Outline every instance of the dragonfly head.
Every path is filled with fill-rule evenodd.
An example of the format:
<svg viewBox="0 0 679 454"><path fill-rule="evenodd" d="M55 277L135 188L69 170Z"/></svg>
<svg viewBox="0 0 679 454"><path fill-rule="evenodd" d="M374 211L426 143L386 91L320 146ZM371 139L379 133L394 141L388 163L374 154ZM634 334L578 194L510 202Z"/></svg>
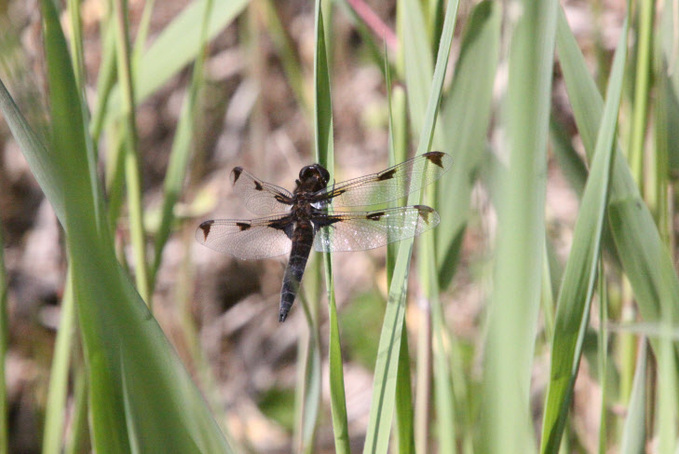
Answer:
<svg viewBox="0 0 679 454"><path fill-rule="evenodd" d="M299 180L297 180L297 190L310 191L316 192L326 187L330 178L329 172L324 167L319 164L313 164L302 168L299 175Z"/></svg>

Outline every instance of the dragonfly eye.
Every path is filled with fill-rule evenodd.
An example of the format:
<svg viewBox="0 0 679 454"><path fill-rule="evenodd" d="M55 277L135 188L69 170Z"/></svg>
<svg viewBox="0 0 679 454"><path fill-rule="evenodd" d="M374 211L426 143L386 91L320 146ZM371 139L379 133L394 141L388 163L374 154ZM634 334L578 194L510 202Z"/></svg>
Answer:
<svg viewBox="0 0 679 454"><path fill-rule="evenodd" d="M301 169L299 176L300 181L312 181L310 180L322 181L326 185L330 178L329 172L323 167L319 164L314 164L312 165L306 166Z"/></svg>

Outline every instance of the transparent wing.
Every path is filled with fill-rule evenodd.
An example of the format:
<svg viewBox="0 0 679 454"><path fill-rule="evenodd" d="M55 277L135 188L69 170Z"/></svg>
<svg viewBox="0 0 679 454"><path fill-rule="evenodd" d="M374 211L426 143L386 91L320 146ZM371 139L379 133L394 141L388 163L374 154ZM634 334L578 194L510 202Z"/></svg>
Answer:
<svg viewBox="0 0 679 454"><path fill-rule="evenodd" d="M317 228L314 244L315 250L323 252L336 252L366 250L383 246L391 242L403 240L417 235L436 226L440 221L439 215L431 207L420 205L367 212L346 212L329 214L313 221Z"/></svg>
<svg viewBox="0 0 679 454"><path fill-rule="evenodd" d="M285 189L276 185L262 181L245 170L241 167L235 167L230 174L230 179L233 186L234 193L238 195L248 210L256 214L265 215L274 213L287 211L292 203L292 194Z"/></svg>
<svg viewBox="0 0 679 454"><path fill-rule="evenodd" d="M251 220L211 220L201 223L195 234L196 240L201 244L216 251L229 254L240 259L259 259L278 256L289 253L291 248L291 237L294 226L288 215L277 215Z"/></svg>
<svg viewBox="0 0 679 454"><path fill-rule="evenodd" d="M380 172L360 177L331 186L316 193L313 201L332 203L334 207L349 206L369 206L392 201L405 196L439 179L450 167L452 163L452 156L442 152L428 152Z"/></svg>

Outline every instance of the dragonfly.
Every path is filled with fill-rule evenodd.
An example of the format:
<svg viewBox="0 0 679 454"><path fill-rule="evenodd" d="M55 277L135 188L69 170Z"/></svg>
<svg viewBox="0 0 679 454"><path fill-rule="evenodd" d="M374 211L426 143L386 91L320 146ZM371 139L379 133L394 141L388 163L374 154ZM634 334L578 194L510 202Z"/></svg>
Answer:
<svg viewBox="0 0 679 454"><path fill-rule="evenodd" d="M379 172L328 185L330 173L318 163L302 167L293 192L262 180L240 167L235 167L229 176L233 189L248 210L257 215L264 216L249 220L219 219L203 221L196 230L196 241L209 248L244 260L269 258L287 254L289 258L282 282L279 312L279 322L285 321L296 297L312 247L318 252L338 252L368 250L413 237L433 228L439 224L440 218L436 210L424 205L403 206L365 211L337 211L344 207L369 207L395 201L438 180L451 167L452 157L444 152L433 151L425 153Z"/></svg>

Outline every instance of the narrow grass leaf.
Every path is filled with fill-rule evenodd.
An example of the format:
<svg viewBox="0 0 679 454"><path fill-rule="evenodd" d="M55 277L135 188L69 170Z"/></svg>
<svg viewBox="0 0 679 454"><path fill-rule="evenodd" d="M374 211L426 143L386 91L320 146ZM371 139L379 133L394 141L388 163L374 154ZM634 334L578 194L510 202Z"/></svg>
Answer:
<svg viewBox="0 0 679 454"><path fill-rule="evenodd" d="M433 62L430 43L427 38L428 34L421 3L415 0L401 0L397 1L399 24L399 40L403 54L405 78L407 90L409 114L411 125L411 130L416 140L423 131L423 126L426 113L427 102L433 73Z"/></svg>
<svg viewBox="0 0 679 454"><path fill-rule="evenodd" d="M638 188L621 153L616 149L609 198L609 221L620 260L633 289L642 318L646 321L658 321L660 314L660 304L666 304L668 317L676 323L679 319L679 284L670 255L662 241L649 210L640 196ZM569 97L583 144L590 160L594 153L596 136L602 116L603 102L594 81L589 73L583 56L562 10L558 17L557 47Z"/></svg>
<svg viewBox="0 0 679 454"><path fill-rule="evenodd" d="M584 192L580 209L574 232L573 244L566 267L558 299L554 333L552 345L550 381L545 404L541 451L544 453L558 451L579 367L585 333L588 327L590 307L596 284L601 242L604 227L610 177L614 153L614 143L626 58L627 27L626 22L621 34L608 84L607 96L593 162Z"/></svg>
<svg viewBox="0 0 679 454"><path fill-rule="evenodd" d="M91 135L94 141L98 142L103 129L108 107L116 81L117 67L116 69L115 29L112 25L112 17L110 14L101 21L101 61L98 74L97 83L97 102L93 110L90 128ZM107 164L107 176L111 171L111 165Z"/></svg>
<svg viewBox="0 0 679 454"><path fill-rule="evenodd" d="M396 405L395 412L398 447L399 452L403 454L414 452L415 448L414 429L414 415L409 346L407 336L401 336L396 387ZM387 100L389 116L389 166L405 161L407 156L407 147L405 138L407 134L407 109L405 105L405 95L403 91L398 89L392 85L391 68L389 64L387 48L385 44L384 60L383 64L387 91ZM386 261L387 286L391 286L395 262L399 244L391 241L387 244ZM406 329L404 317L402 329Z"/></svg>
<svg viewBox="0 0 679 454"><path fill-rule="evenodd" d="M659 93L656 100L663 109L662 115L658 115L660 123L657 127L658 131L656 136L665 136L657 141L667 146L667 156L670 172L675 176L679 170L679 147L670 145L679 143L679 56L677 52L676 31L679 21L677 14L679 10L679 5L670 2L664 4L662 13L660 35L658 41L661 55L658 59L661 67L654 76L658 78Z"/></svg>
<svg viewBox="0 0 679 454"><path fill-rule="evenodd" d="M632 172L639 184L643 181L643 161L645 154L644 145L647 135L648 108L650 84L650 78L652 73L651 62L652 57L653 21L655 10L655 2L639 2L637 10L638 17L635 28L636 48L636 58L634 71L635 79L633 87L634 96L630 134L627 154Z"/></svg>
<svg viewBox="0 0 679 454"><path fill-rule="evenodd" d="M65 407L69 383L69 373L72 359L71 355L74 350L75 324L76 320L75 303L72 287L71 271L69 271L62 300L60 317L50 375L49 392L47 400L42 454L59 454L63 448Z"/></svg>
<svg viewBox="0 0 679 454"><path fill-rule="evenodd" d="M87 418L88 414L87 409L87 376L84 363L79 360L75 369L73 381L73 410L71 414L69 437L65 448L63 452L66 454L73 454L85 452L91 450L91 445L88 438L88 423Z"/></svg>
<svg viewBox="0 0 679 454"><path fill-rule="evenodd" d="M329 377L332 420L335 444L335 453L349 453L350 451L342 354L332 271L332 262L330 253L324 253L323 258L328 301L329 325ZM332 105L330 78L330 72L328 64L325 27L321 3L316 1L316 43L315 66L315 116L316 152L318 162L334 175L334 145Z"/></svg>
<svg viewBox="0 0 679 454"><path fill-rule="evenodd" d="M116 34L117 73L122 99L122 125L124 148L125 180L128 205L129 227L134 258L136 284L142 299L151 306L151 296L149 286L149 273L146 250L146 234L143 222L142 189L140 162L136 124L135 95L132 72L129 39L129 24L126 5L120 0L113 0Z"/></svg>
<svg viewBox="0 0 679 454"><path fill-rule="evenodd" d="M471 194L479 167L485 154L486 138L492 110L492 94L499 54L501 18L499 5L491 1L480 2L472 11L464 35L451 87L442 107L442 119L444 142L454 155L454 164L449 174L444 176L439 184L438 199L438 210L441 217L441 226L436 232L439 285L443 290L449 286L455 273L470 209Z"/></svg>
<svg viewBox="0 0 679 454"><path fill-rule="evenodd" d="M635 369L632 391L627 409L620 447L620 454L636 454L645 451L647 439L646 434L646 422L647 417L646 410L648 404L647 399L647 354L648 348L646 340L642 339L641 341Z"/></svg>
<svg viewBox="0 0 679 454"><path fill-rule="evenodd" d="M672 328L668 318L666 322L662 322L660 328L665 334L659 342L658 354L657 355L658 379L657 381L656 426L658 445L658 452L676 452L677 434L676 426L678 414L677 409L677 384L678 386L676 357L673 350L673 343L668 335Z"/></svg>
<svg viewBox="0 0 679 454"><path fill-rule="evenodd" d="M435 405L437 420L438 445L441 451L453 454L457 452L457 437L458 425L455 417L456 411L450 357L451 336L447 328L444 310L437 290L432 290L430 300L432 324L432 343ZM433 248L433 242L429 242L432 249L429 254L430 286L434 287L438 284Z"/></svg>
<svg viewBox="0 0 679 454"><path fill-rule="evenodd" d="M482 416L483 448L486 452L507 452L528 453L534 450L534 438L531 420L529 391L542 283L543 250L545 239L544 211L547 165L547 139L558 1L541 2L523 1L514 5L518 12L512 33L509 54L509 76L503 118L506 127L509 156L509 172L500 187L501 191L498 208L499 226L492 305L489 316L488 337L485 349L485 361Z"/></svg>
<svg viewBox="0 0 679 454"><path fill-rule="evenodd" d="M275 46L290 86L297 99L297 102L301 108L309 117L312 110L311 102L308 95L307 85L306 85L300 60L288 35L284 27L282 20L276 7L277 2L271 0L267 0L262 2L256 2L251 5L251 8L261 8L261 13L264 17L267 32L271 35L271 42Z"/></svg>
<svg viewBox="0 0 679 454"><path fill-rule="evenodd" d="M398 372L399 354L403 332L409 268L413 244L413 240L405 240L400 245L389 293L389 297L379 344L374 379L370 418L363 452L387 452L389 444L389 437L394 409L394 398ZM458 2L453 1L448 4L442 36L433 77L431 83L421 80L416 83L423 83L432 88L428 96L429 100L419 136L418 155L427 151L432 143L438 109L440 102L443 83L451 47ZM421 197L421 194L411 194L408 200L409 204ZM415 95L408 89L408 99ZM421 86L415 89L416 93L421 93ZM406 66L413 64L407 59ZM404 14L412 12L406 8ZM411 38L406 36L402 43ZM411 2L408 6L413 7Z"/></svg>
<svg viewBox="0 0 679 454"><path fill-rule="evenodd" d="M0 108L12 134L22 151L35 177L54 210L62 226L65 225L65 216L63 186L55 160L50 156L44 143L28 123L9 93L4 83L0 79Z"/></svg>

